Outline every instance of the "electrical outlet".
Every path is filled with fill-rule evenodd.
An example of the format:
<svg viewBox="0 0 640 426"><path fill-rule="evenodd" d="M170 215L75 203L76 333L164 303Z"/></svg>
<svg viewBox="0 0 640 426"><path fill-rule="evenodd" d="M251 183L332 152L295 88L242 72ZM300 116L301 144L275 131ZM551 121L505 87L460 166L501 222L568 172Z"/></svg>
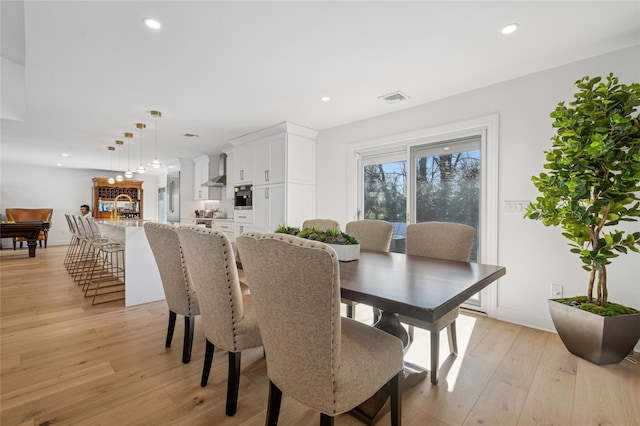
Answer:
<svg viewBox="0 0 640 426"><path fill-rule="evenodd" d="M551 286L551 297L554 298L562 298L563 296L563 285L553 284Z"/></svg>

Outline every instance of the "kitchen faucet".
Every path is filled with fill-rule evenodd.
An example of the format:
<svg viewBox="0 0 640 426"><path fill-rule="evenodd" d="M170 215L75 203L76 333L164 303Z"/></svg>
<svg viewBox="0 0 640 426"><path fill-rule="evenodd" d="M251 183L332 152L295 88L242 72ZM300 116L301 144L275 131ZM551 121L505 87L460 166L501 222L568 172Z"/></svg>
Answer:
<svg viewBox="0 0 640 426"><path fill-rule="evenodd" d="M114 200L114 204L113 209L111 212L110 217L111 220L116 220L116 221L120 219L120 215L118 213L117 203L120 198L126 198L132 204L133 204L133 200L132 199L129 195L125 194L118 194Z"/></svg>

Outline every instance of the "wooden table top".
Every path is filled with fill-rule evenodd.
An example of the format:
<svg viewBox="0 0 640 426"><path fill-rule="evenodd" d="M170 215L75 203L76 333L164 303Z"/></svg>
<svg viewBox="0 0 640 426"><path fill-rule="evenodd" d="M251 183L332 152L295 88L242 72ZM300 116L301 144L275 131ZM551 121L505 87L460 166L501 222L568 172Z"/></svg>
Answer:
<svg viewBox="0 0 640 426"><path fill-rule="evenodd" d="M13 237L27 237L34 233L36 239L40 231L49 229L49 222L35 221L22 221L20 222L4 222L0 224L0 234L2 238Z"/></svg>
<svg viewBox="0 0 640 426"><path fill-rule="evenodd" d="M434 322L506 273L506 267L453 261L405 255L400 253L382 253L362 250L358 261L340 262L341 294L344 298L377 307L388 312L393 312L429 322Z"/></svg>

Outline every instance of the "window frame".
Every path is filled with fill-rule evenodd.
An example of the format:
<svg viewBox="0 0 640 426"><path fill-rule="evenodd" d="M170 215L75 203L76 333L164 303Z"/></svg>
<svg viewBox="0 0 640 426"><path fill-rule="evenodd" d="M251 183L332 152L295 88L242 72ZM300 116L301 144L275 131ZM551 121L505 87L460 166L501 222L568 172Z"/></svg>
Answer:
<svg viewBox="0 0 640 426"><path fill-rule="evenodd" d="M412 164L411 150L415 146L462 138L478 134L483 135L481 143L481 190L480 207L481 211L480 226L478 262L488 264L498 265L498 237L499 189L498 185L499 155L499 114L494 114L473 119L446 124L352 143L347 146L348 164L347 177L349 184L347 191L347 215L352 221L357 219L359 202L362 156L376 153L383 154L405 149L407 165ZM481 298L485 304L486 314L491 317L495 317L497 313L497 283L482 290ZM407 201L407 223L413 223L415 207L412 199L414 175L413 167L407 166Z"/></svg>

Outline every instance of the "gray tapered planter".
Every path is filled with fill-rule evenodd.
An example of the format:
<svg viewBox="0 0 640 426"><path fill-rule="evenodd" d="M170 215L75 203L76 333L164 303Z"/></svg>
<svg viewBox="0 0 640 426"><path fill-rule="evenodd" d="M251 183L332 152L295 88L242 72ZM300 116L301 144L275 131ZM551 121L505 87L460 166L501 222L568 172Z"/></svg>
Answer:
<svg viewBox="0 0 640 426"><path fill-rule="evenodd" d="M549 299L549 308L553 322L558 334L568 350L575 355L598 365L614 364L621 361L632 352L634 347L640 339L640 314L630 314L611 317L604 317Z"/></svg>

